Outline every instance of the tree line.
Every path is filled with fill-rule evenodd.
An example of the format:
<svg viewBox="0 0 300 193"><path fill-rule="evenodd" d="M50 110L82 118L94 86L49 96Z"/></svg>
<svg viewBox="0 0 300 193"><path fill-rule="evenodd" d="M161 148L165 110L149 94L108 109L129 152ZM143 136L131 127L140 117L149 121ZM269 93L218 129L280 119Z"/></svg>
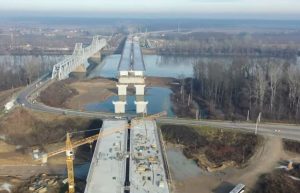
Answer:
<svg viewBox="0 0 300 193"><path fill-rule="evenodd" d="M287 45L283 47L278 47L271 45L266 45L262 46L257 44L250 43L247 41L233 41L226 40L219 42L212 38L205 41L193 40L194 39L188 40L173 40L165 42L161 47L157 48L158 54L165 55L208 55L212 55L216 56L217 55L221 56L236 55L260 56L289 58L296 57L297 53L297 48L290 45Z"/></svg>
<svg viewBox="0 0 300 193"><path fill-rule="evenodd" d="M43 63L40 58L34 57L32 57L32 59L21 64L15 64L8 61L2 61L0 65L0 91L18 87L23 86L29 84L39 77L43 75L44 73L50 69L51 65Z"/></svg>
<svg viewBox="0 0 300 193"><path fill-rule="evenodd" d="M206 109L208 116L229 119L244 119L248 118L254 120L258 115L260 111L265 119L278 120L292 120L295 122L300 122L300 65L287 60L271 57L260 59L240 56L233 59L232 63L226 64L219 62L198 60L194 65L194 75L193 79L187 79L184 84L186 92L199 104L200 108Z"/></svg>
<svg viewBox="0 0 300 193"><path fill-rule="evenodd" d="M197 32L199 33L176 34L167 34L163 37L159 37L161 44L156 45L156 49L159 54L176 55L211 55L215 56L234 55L260 56L271 57L294 58L298 55L300 43L299 33L265 33L237 33L205 32ZM158 37L151 37L155 39Z"/></svg>

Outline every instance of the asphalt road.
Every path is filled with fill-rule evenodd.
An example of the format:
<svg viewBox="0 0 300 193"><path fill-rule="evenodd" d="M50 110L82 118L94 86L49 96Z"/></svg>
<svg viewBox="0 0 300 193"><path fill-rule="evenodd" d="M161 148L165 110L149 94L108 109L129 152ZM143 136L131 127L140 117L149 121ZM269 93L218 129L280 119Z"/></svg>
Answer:
<svg viewBox="0 0 300 193"><path fill-rule="evenodd" d="M99 118L103 119L108 118L114 118L118 115L112 113L98 112L91 112L75 110L66 109L50 107L40 103L34 103L30 100L31 96L37 93L40 88L44 86L51 81L50 74L46 74L38 80L21 91L18 96L17 101L20 105L33 110L43 112L65 115L86 117L93 118ZM174 118L159 118L155 120L161 124L174 124L181 125L200 126L200 125L213 127L230 129L241 130L249 132L255 132L256 125L254 123L242 122L219 121L203 120L182 119ZM300 125L284 124L261 123L258 127L258 134L263 135L272 136L276 136L284 138L296 140L300 141ZM122 115L128 117L133 117L133 115L126 115Z"/></svg>
<svg viewBox="0 0 300 193"><path fill-rule="evenodd" d="M172 118L160 118L156 121L161 124L172 124L179 125L200 126L207 126L215 128L222 128L227 129L238 130L255 133L256 125L255 123L243 122L218 121L200 120L177 119ZM298 125L287 124L267 123L262 123L258 125L258 127L257 134L269 136L276 136L284 138L296 140L300 141L300 126Z"/></svg>

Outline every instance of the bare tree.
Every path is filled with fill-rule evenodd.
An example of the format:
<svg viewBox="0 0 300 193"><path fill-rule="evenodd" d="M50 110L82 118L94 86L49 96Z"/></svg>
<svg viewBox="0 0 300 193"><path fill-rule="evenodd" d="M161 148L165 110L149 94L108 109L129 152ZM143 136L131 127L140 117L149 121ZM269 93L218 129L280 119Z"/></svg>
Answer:
<svg viewBox="0 0 300 193"><path fill-rule="evenodd" d="M38 77L41 70L41 66L39 60L36 58L32 58L29 62L25 64L25 68L27 76L29 83L28 81L29 85L34 79Z"/></svg>
<svg viewBox="0 0 300 193"><path fill-rule="evenodd" d="M266 71L263 65L263 64L259 65L256 65L256 85L255 83L257 94L257 99L258 97L260 111L262 111L264 102L265 92L266 94L267 82L268 84L266 77Z"/></svg>
<svg viewBox="0 0 300 193"><path fill-rule="evenodd" d="M295 111L295 116L296 120L299 116L300 106L300 67L298 66L292 65L294 66L290 66L288 70L289 89L289 105L290 109L294 109Z"/></svg>
<svg viewBox="0 0 300 193"><path fill-rule="evenodd" d="M279 63L280 64L273 62L269 62L268 65L268 73L270 80L270 88L271 92L270 99L270 110L272 114L273 112L274 105L276 94L277 89L279 82L280 78L281 80L282 71L282 67L283 65Z"/></svg>

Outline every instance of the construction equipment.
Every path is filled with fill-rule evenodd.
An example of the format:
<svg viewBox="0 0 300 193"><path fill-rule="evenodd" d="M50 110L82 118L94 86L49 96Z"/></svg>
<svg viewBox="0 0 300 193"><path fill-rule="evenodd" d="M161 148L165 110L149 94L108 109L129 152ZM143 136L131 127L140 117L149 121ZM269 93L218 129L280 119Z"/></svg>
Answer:
<svg viewBox="0 0 300 193"><path fill-rule="evenodd" d="M83 139L81 139L72 143L72 147L75 148L79 147L79 146L87 144L91 144L98 139L99 135L100 134L97 134ZM135 120L150 119L152 120L162 116L166 116L164 115L168 114L164 111L159 113L151 115L148 116L143 118L144 117L137 117L133 119ZM64 152L66 151L66 147L63 147L59 149L51 152L46 155L47 158L49 158ZM114 129L109 132L107 134L103 134L105 135L103 136L112 134L115 132L123 130L128 128L128 126L121 128ZM47 159L44 160L47 161ZM137 124L139 123L138 121Z"/></svg>
<svg viewBox="0 0 300 193"><path fill-rule="evenodd" d="M67 133L66 142L66 160L68 175L68 179L69 193L75 193L75 188L74 171L73 164L74 156L73 149L69 133Z"/></svg>
<svg viewBox="0 0 300 193"><path fill-rule="evenodd" d="M123 131L124 130L132 127L134 125L128 125L118 128L108 130L110 131L102 132L100 131L98 134L82 139L72 142L71 139L70 133L66 134L66 146L47 154L38 160L43 161L41 162L46 163L48 158L52 157L61 153L66 152L66 161L67 167L68 181L68 185L69 193L75 193L74 167L73 163L74 157L74 148L76 148L82 145L88 144L92 144L95 141L104 137L115 133L119 131ZM136 124L140 124L138 120L142 120L148 119L152 120L162 116L164 116L168 113L164 112L162 112L144 117L139 118L139 117L134 118L134 120L137 120Z"/></svg>

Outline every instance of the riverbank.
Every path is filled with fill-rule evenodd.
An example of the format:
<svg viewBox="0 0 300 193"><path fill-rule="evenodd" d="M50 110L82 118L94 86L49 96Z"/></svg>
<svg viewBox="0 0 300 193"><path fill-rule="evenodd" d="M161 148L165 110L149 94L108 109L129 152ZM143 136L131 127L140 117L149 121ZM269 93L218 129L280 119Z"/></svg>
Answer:
<svg viewBox="0 0 300 193"><path fill-rule="evenodd" d="M225 134L227 130L223 130L223 134L215 131L212 127L209 130L199 131L195 128L187 132L186 127L182 126L178 129L174 126L168 128L173 129L167 131L167 153L172 177L175 188L175 193L198 193L201 188L201 193L209 193L213 192L222 193L229 193L237 183L242 183L246 185L246 192L254 192L262 185L267 188L264 184L268 183L272 193L288 193L288 191L275 191L274 187L278 186L278 179L283 179L287 184L280 187L287 187L287 190L292 190L296 187L294 182L289 183L290 178L289 175L292 174L297 177L298 173L294 171L288 172L279 171L275 168L279 168L287 167L289 159L295 162L295 168L298 172L296 163L300 163L300 155L294 152L290 152L284 149L284 143L280 138L274 137L265 137L256 145L255 149L250 156L246 156L246 150L244 153L237 150L230 152L231 148L229 144L240 146L245 150L248 143L247 140L241 144L234 142L244 133L236 132L232 132L232 134ZM219 167L209 171L205 162L199 161L200 154L205 155L205 151L200 151L199 148L211 147L211 151L215 151L213 147L215 145L219 147L214 155L217 156L219 151L228 150L220 160L230 160L232 155L242 158L245 156L245 160L239 163ZM213 138L216 140L206 144L206 142ZM201 133L202 137L197 136L199 132ZM208 159L211 163L215 160ZM257 191L259 193L265 192L263 191Z"/></svg>
<svg viewBox="0 0 300 193"><path fill-rule="evenodd" d="M110 97L117 95L117 86L116 88L117 81L116 79L99 77L99 78L90 79L82 80L68 80L64 81L56 82L49 86L48 89L44 90L40 95L39 101L47 105L55 107L62 107L66 108L73 109L85 110L86 105L92 103L98 103L106 101ZM146 87L170 87L177 80L173 78L155 77L146 77ZM128 92L132 94L134 93L134 89L129 87Z"/></svg>

